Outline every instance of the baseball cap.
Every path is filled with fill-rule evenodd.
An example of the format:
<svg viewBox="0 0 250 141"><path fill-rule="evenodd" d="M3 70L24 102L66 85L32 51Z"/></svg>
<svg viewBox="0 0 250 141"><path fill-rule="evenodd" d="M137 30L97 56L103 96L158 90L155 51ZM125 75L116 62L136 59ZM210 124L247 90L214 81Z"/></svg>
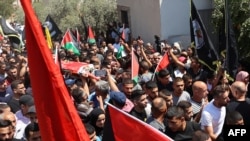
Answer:
<svg viewBox="0 0 250 141"><path fill-rule="evenodd" d="M29 114L36 113L36 110L34 105L30 107L29 106L28 112L25 114Z"/></svg>
<svg viewBox="0 0 250 141"><path fill-rule="evenodd" d="M70 78L65 80L66 85L71 85L75 84L75 81L77 80L73 79Z"/></svg>
<svg viewBox="0 0 250 141"><path fill-rule="evenodd" d="M30 106L34 105L34 100L32 96L27 94L23 95L22 95L19 100L19 104L21 105L21 104L25 105Z"/></svg>
<svg viewBox="0 0 250 141"><path fill-rule="evenodd" d="M124 106L126 102L126 97L124 93L115 91L111 91L113 92L110 92L110 99L114 101L117 105L122 106Z"/></svg>
<svg viewBox="0 0 250 141"><path fill-rule="evenodd" d="M3 83L6 79L6 77L0 76L0 83Z"/></svg>

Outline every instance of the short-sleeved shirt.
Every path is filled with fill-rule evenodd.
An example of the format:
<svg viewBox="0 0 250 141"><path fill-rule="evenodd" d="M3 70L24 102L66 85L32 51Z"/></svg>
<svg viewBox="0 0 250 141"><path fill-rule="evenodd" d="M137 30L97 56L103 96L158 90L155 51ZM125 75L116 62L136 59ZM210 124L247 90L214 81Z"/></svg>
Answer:
<svg viewBox="0 0 250 141"><path fill-rule="evenodd" d="M214 134L217 135L219 135L221 132L224 124L226 113L226 108L224 106L220 108L217 107L213 105L214 100L213 100L207 104L204 108L202 112L201 118L200 123L201 121L201 129L204 130L204 127L207 126L212 126Z"/></svg>
<svg viewBox="0 0 250 141"><path fill-rule="evenodd" d="M186 121L186 129L185 127L184 131L181 131L173 132L167 125L166 129L165 134L173 139L175 140L173 141L191 141L192 139L193 133L198 130L200 130L200 124L197 123L192 121Z"/></svg>
<svg viewBox="0 0 250 141"><path fill-rule="evenodd" d="M140 120L145 122L147 118L146 112L144 109L143 112L140 113L138 112L133 108L130 113L131 115L139 119L140 119Z"/></svg>

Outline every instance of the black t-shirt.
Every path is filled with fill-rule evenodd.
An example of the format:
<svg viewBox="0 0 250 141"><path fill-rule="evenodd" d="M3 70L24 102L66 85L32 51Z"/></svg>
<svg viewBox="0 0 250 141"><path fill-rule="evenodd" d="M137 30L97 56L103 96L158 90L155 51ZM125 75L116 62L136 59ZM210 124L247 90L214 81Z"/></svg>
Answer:
<svg viewBox="0 0 250 141"><path fill-rule="evenodd" d="M184 131L181 131L173 132L167 125L166 129L165 134L170 137L175 141L191 141L192 139L193 133L198 130L200 130L200 124L199 124L195 122L186 121L186 127Z"/></svg>
<svg viewBox="0 0 250 141"><path fill-rule="evenodd" d="M139 119L145 122L147 118L146 112L144 109L143 112L140 113L138 112L133 108L130 113L130 114Z"/></svg>
<svg viewBox="0 0 250 141"><path fill-rule="evenodd" d="M10 107L11 108L11 112L15 113L19 110L20 110L19 100L17 100L13 98L7 103Z"/></svg>
<svg viewBox="0 0 250 141"><path fill-rule="evenodd" d="M227 106L227 111L231 112L234 111L238 111L242 116L244 120L244 124L246 125L250 125L250 99L248 98L246 98L246 101L237 101L233 100L228 103Z"/></svg>

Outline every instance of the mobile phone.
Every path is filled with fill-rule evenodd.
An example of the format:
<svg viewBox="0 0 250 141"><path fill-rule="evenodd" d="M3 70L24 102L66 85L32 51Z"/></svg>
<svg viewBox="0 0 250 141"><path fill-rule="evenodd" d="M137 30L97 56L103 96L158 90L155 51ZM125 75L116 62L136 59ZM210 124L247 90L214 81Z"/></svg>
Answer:
<svg viewBox="0 0 250 141"><path fill-rule="evenodd" d="M94 73L95 76L98 77L105 77L107 74L106 70L95 70Z"/></svg>

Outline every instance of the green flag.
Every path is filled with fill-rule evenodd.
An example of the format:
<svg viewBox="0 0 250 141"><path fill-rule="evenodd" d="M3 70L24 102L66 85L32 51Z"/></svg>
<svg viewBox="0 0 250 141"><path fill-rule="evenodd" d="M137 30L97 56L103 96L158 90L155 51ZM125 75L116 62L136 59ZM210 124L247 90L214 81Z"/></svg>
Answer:
<svg viewBox="0 0 250 141"><path fill-rule="evenodd" d="M80 55L80 53L76 46L76 41L74 41L74 40L71 33L69 29L68 29L63 38L61 43L62 47L69 51L71 51L76 55Z"/></svg>

